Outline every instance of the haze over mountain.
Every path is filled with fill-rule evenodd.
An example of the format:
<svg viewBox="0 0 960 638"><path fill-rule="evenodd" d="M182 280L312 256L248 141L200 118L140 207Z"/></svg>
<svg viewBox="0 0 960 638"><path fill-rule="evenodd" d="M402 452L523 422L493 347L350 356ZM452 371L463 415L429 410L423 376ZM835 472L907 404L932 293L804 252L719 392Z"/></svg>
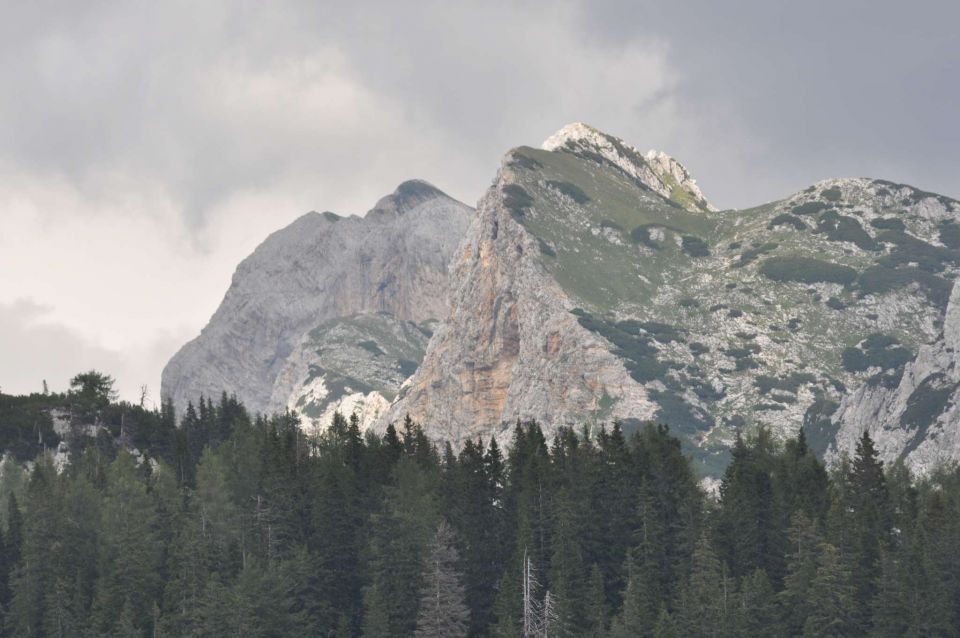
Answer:
<svg viewBox="0 0 960 638"><path fill-rule="evenodd" d="M238 270L226 299L202 335L166 366L163 393L181 403L202 393L233 392L253 409L298 409L309 426L323 426L335 407L359 411L365 424L378 429L409 414L433 436L461 445L467 438L501 433L516 419L538 418L546 429L621 420L628 430L649 419L670 424L709 475L719 472L737 432L763 425L784 438L803 426L817 453L848 447L868 421L887 459L905 456L918 467L958 454L950 413L957 386L951 375L952 280L960 267L960 205L955 200L892 182L862 178L826 180L778 201L743 210L716 211L680 162L661 152L642 153L619 139L583 124L572 124L552 135L540 149L520 147L509 152L476 213L419 182L413 205L403 185L365 220L309 216L271 237Z"/></svg>

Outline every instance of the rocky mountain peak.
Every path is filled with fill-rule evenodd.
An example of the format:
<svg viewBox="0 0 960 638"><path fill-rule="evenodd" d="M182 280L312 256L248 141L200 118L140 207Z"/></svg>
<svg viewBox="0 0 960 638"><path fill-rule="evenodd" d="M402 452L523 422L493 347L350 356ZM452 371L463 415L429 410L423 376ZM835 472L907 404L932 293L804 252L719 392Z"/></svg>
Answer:
<svg viewBox="0 0 960 638"><path fill-rule="evenodd" d="M450 202L455 201L440 190L425 180L413 179L402 183L391 193L381 198L366 216L373 218L384 213L403 215L419 207L425 203L436 200Z"/></svg>
<svg viewBox="0 0 960 638"><path fill-rule="evenodd" d="M662 151L651 150L644 154L622 140L581 122L566 125L544 141L542 145L542 150L569 152L588 158L609 162L656 193L691 211L712 212L718 210L708 202L689 172L680 162Z"/></svg>
<svg viewBox="0 0 960 638"><path fill-rule="evenodd" d="M399 185L364 216L342 217L331 212L307 214L270 236L238 266L224 300L201 334L178 352L163 370L161 396L172 399L181 414L186 402L232 392L253 411L313 410L319 418L330 403L352 395L355 407L361 395L371 406L406 378L417 364L429 332L428 324L444 319L447 310L448 265L475 211L452 198L423 180L410 180ZM357 364L349 371L343 361Z"/></svg>

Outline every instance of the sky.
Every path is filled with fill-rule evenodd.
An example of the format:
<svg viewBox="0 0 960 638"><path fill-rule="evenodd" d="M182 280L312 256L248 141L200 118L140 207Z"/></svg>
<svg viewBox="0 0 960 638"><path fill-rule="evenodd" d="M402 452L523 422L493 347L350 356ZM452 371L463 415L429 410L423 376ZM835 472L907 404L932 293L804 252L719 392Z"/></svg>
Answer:
<svg viewBox="0 0 960 638"><path fill-rule="evenodd" d="M311 209L361 215L405 179L422 178L471 205L483 194L509 147L538 144L566 122L585 121L642 149L662 149L686 164L709 199L722 208L746 207L786 196L824 178L846 176L882 177L960 198L960 36L960 3L831 0L702 2L624 1L345 2L289 1L47 2L6 2L0 28L0 293L0 391L16 393L65 389L72 374L95 367L114 376L123 399L139 399L141 386L157 402L161 369L172 354L202 328L223 297L236 264L269 234Z"/></svg>

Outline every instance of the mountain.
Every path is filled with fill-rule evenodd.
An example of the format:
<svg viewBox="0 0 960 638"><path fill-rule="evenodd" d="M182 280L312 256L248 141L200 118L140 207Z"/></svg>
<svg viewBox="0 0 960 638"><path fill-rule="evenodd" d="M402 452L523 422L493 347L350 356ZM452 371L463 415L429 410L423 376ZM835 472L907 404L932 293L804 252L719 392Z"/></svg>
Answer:
<svg viewBox="0 0 960 638"><path fill-rule="evenodd" d="M865 383L843 399L833 419L839 426L835 441L828 453L834 459L841 451L853 456L858 440L863 431L869 431L882 457L889 462L903 459L916 471L927 473L941 463L960 461L960 339L960 285L954 285L948 304L942 331L933 343L921 345L915 358L906 364L901 375L887 383Z"/></svg>
<svg viewBox="0 0 960 638"><path fill-rule="evenodd" d="M447 314L448 264L475 211L423 181L407 181L377 203L365 216L342 217L332 213L309 213L268 237L237 269L223 301L200 335L181 349L165 367L162 377L162 397L171 398L181 414L188 401L196 402L201 395L217 398L223 392L235 394L253 411L278 411L295 407L310 425L338 406L348 412L359 410L368 421L374 419L420 362L433 325Z"/></svg>
<svg viewBox="0 0 960 638"><path fill-rule="evenodd" d="M336 408L357 412L377 431L409 414L434 438L461 444L469 437L505 435L516 419L538 419L549 437L559 427L621 421L627 431L650 419L669 424L706 476L721 473L738 432L764 426L781 439L804 427L810 445L821 455L844 452L865 427L876 433L887 461L904 456L920 468L943 456L960 458L954 403L960 376L953 363L960 318L953 281L960 271L960 201L892 182L865 178L825 180L781 200L742 210L716 210L681 163L661 151L643 153L617 138L580 123L563 127L539 148L521 147L509 151L476 213L422 182L407 183L362 219L311 214L268 239L238 270L230 291L208 327L166 367L163 389L182 405L190 396L232 391L255 410L293 408L321 427Z"/></svg>
<svg viewBox="0 0 960 638"><path fill-rule="evenodd" d="M738 430L765 424L778 436L792 435L804 423L810 443L823 454L841 425L840 404L857 413L850 395L857 387L894 387L923 345L937 338L960 261L960 204L951 199L877 179L838 179L821 182L785 199L746 210L715 211L679 162L659 152L643 154L621 141L580 123L563 128L539 149L521 147L508 152L493 186L483 197L454 267L455 286L448 320L437 329L422 364L381 424L407 414L427 425L432 435L460 442L469 436L500 434L517 418L538 418L548 429L621 419L629 430L647 419L666 422L696 456L705 474L719 473Z"/></svg>

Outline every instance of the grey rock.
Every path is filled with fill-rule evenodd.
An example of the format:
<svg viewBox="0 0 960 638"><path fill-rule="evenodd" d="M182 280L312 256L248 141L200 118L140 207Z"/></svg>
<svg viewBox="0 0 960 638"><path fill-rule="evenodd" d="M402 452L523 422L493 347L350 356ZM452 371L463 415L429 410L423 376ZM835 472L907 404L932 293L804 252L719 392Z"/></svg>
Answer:
<svg viewBox="0 0 960 638"><path fill-rule="evenodd" d="M420 324L445 318L447 311L448 265L474 211L423 181L407 181L382 200L363 217L343 217L330 213L310 213L270 236L238 266L224 300L200 335L181 349L164 368L161 395L172 399L180 414L188 401L196 401L200 395L217 398L223 391L237 396L251 411L262 412L287 409L290 397L304 379L292 379L289 358L302 355L299 349L308 333L328 320L366 313L386 313L401 322Z"/></svg>
<svg viewBox="0 0 960 638"><path fill-rule="evenodd" d="M793 436L806 421L813 447L822 454L832 441L838 425L828 417L854 387L891 382L923 345L934 339L944 318L945 293L960 264L960 254L943 246L939 234L944 224L960 217L957 202L906 186L868 179L829 179L778 202L740 211L715 211L680 164L662 153L641 154L628 144L579 123L563 128L540 149L522 147L507 153L495 183L481 201L454 267L451 312L428 346L424 361L401 396L377 423L378 429L409 414L435 437L459 444L467 438L503 434L516 419L538 419L549 437L560 426L598 425L620 419L628 431L649 420L668 423L708 476L721 473L737 431L767 427L778 439ZM846 350L862 346L860 366ZM893 218L903 226L892 232ZM869 349L881 342L883 353Z"/></svg>
<svg viewBox="0 0 960 638"><path fill-rule="evenodd" d="M620 422L628 432L648 420L667 423L707 477L721 474L737 432L765 427L782 440L803 428L813 449L832 458L849 449L865 427L873 432L886 459L904 458L920 471L960 456L960 354L960 294L952 282L960 273L960 202L901 184L863 178L826 180L782 200L743 210L716 211L683 165L661 151L644 152L582 123L558 130L540 149L521 147L509 152L475 212L422 182L407 182L363 218L310 214L272 236L240 265L223 303L201 335L183 348L164 370L163 392L180 406L199 395L233 392L255 411L295 409L306 427L323 428L333 411L356 412L364 425L379 431L410 414L432 437L459 445L469 438L504 435L516 419L537 419L549 436L559 428Z"/></svg>
<svg viewBox="0 0 960 638"><path fill-rule="evenodd" d="M906 365L899 383L894 387L865 384L844 398L833 418L838 428L836 439L828 454L828 459L834 461L842 455L853 456L857 442L864 431L869 432L882 459L888 463L902 460L917 473L926 474L942 464L960 462L960 345L960 282L953 287L941 335L933 342L920 348L915 359Z"/></svg>

